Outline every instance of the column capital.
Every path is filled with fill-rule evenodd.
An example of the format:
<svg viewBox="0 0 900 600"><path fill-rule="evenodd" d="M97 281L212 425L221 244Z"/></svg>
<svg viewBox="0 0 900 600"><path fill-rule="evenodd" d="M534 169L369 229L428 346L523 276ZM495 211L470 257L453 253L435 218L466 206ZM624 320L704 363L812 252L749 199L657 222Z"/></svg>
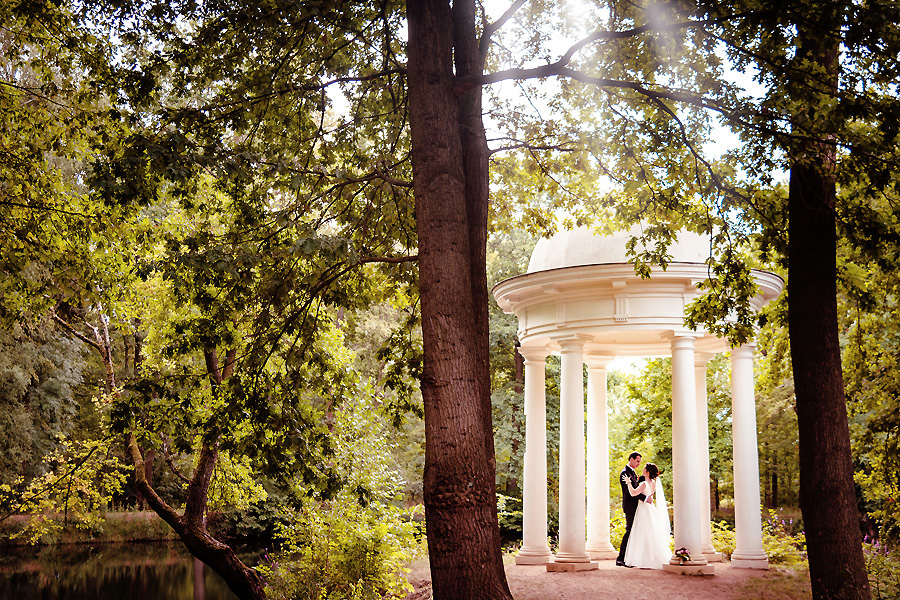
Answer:
<svg viewBox="0 0 900 600"><path fill-rule="evenodd" d="M672 349L693 349L695 340L700 338L704 335L697 332L685 330L673 330L663 333L660 337L664 340L669 341Z"/></svg>
<svg viewBox="0 0 900 600"><path fill-rule="evenodd" d="M547 357L550 353L549 349L545 346L534 347L524 346L520 346L518 349L519 354L524 358L526 363L544 363Z"/></svg>
<svg viewBox="0 0 900 600"><path fill-rule="evenodd" d="M578 353L583 353L586 340L581 337L574 337L556 340L560 347L561 354Z"/></svg>
<svg viewBox="0 0 900 600"><path fill-rule="evenodd" d="M739 358L752 358L754 354L756 347L756 342L751 340L740 346L731 348L731 353L732 357Z"/></svg>
<svg viewBox="0 0 900 600"><path fill-rule="evenodd" d="M591 369L604 369L616 356L609 354L597 354L587 352L584 357L584 363Z"/></svg>
<svg viewBox="0 0 900 600"><path fill-rule="evenodd" d="M700 352L696 352L694 358L695 368L706 368L707 364L715 355L711 353Z"/></svg>

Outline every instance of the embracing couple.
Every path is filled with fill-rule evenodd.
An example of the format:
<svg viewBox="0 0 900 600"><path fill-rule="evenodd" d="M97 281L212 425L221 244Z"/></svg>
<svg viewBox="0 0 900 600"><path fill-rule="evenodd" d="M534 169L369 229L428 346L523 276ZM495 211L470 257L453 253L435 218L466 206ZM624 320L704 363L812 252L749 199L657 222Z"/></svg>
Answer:
<svg viewBox="0 0 900 600"><path fill-rule="evenodd" d="M671 557L669 515L657 466L652 463L647 463L641 476L636 475L642 459L641 453L632 452L626 465L619 476L623 495L623 508L626 518L626 528L616 562L616 566L662 569L664 564L669 562Z"/></svg>

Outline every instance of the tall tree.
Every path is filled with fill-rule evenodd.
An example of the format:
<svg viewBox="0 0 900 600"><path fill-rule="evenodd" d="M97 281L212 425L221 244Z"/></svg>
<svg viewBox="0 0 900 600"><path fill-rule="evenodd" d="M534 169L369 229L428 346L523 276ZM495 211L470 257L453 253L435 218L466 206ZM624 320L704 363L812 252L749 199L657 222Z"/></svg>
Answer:
<svg viewBox="0 0 900 600"><path fill-rule="evenodd" d="M860 548L860 535L838 332L836 266L836 178L837 150L829 127L819 126L832 120L828 107L838 96L840 30L844 16L839 7L824 6L815 11L816 23L803 20L797 24L796 62L805 66L803 75L789 75L791 97L806 99L808 104L793 113L793 132L807 138L793 147L790 156L790 187L788 197L788 320L797 405L800 452L800 499L810 560L810 575L816 597L868 598L868 580ZM834 564L844 565L843 569L833 569Z"/></svg>
<svg viewBox="0 0 900 600"><path fill-rule="evenodd" d="M422 385L426 426L425 501L433 585L437 596L463 598L511 598L503 569L497 525L489 372L486 252L489 189L487 145L483 123L480 87L458 90L457 78L481 75L485 58L476 36L475 1L450 3L441 0L408 3L409 41L408 86L417 229L424 352Z"/></svg>

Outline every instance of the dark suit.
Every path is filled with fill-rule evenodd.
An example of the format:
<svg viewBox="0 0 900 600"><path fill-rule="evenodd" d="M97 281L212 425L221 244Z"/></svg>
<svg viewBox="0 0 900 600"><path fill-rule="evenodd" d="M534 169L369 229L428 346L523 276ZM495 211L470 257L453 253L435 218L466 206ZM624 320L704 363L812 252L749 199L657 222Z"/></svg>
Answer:
<svg viewBox="0 0 900 600"><path fill-rule="evenodd" d="M639 494L635 496L631 496L626 483L622 481L622 475L626 475L631 482L633 487L637 487L638 484L644 480L644 476L639 477L631 467L626 465L620 474L619 480L623 496L623 508L626 518L626 530L621 542L620 549L617 561L623 561L625 554L630 532L634 519L638 503L647 497L643 494Z"/></svg>

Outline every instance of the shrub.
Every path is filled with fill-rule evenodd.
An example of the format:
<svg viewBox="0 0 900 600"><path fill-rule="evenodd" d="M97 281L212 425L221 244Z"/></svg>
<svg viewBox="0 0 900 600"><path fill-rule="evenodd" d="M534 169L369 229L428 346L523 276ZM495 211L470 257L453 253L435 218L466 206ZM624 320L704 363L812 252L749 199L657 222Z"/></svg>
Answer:
<svg viewBox="0 0 900 600"><path fill-rule="evenodd" d="M405 518L401 510L388 504L372 503L365 508L352 499L341 499L299 514L292 524L282 528L280 534L287 540L281 551L258 568L268 583L267 597L277 600L300 599L361 600L404 597L412 589L406 580L407 564L423 551L417 535L420 525L411 519Z"/></svg>
<svg viewBox="0 0 900 600"><path fill-rule="evenodd" d="M730 558L734 551L736 546L735 533L733 529L726 520L711 520L712 544L717 551Z"/></svg>
<svg viewBox="0 0 900 600"><path fill-rule="evenodd" d="M867 572L871 590L871 596L873 600L892 600L900 597L900 550L886 546L866 536L863 549Z"/></svg>
<svg viewBox="0 0 900 600"><path fill-rule="evenodd" d="M767 519L762 523L762 538L763 548L766 553L771 564L782 564L792 566L801 566L806 564L805 535L803 531L792 533L793 521L783 520L772 511L768 511ZM711 524L713 546L729 558L733 553L736 545L735 530L726 520L713 520Z"/></svg>
<svg viewBox="0 0 900 600"><path fill-rule="evenodd" d="M522 500L514 497L504 495L497 493L498 522L501 539L508 540L521 540L523 535L522 526L523 521Z"/></svg>
<svg viewBox="0 0 900 600"><path fill-rule="evenodd" d="M610 542L618 549L625 532L626 524L625 516L622 510L613 510L610 519Z"/></svg>
<svg viewBox="0 0 900 600"><path fill-rule="evenodd" d="M805 533L801 530L795 533L795 524L793 519L788 520L781 517L775 510L767 509L767 519L763 523L763 546L771 564L782 564L794 566L806 564L807 560L806 552Z"/></svg>
<svg viewBox="0 0 900 600"><path fill-rule="evenodd" d="M795 537L804 531L802 516L798 509L785 508L781 507L776 509L763 509L763 515L765 519L764 526L774 530L777 529Z"/></svg>

